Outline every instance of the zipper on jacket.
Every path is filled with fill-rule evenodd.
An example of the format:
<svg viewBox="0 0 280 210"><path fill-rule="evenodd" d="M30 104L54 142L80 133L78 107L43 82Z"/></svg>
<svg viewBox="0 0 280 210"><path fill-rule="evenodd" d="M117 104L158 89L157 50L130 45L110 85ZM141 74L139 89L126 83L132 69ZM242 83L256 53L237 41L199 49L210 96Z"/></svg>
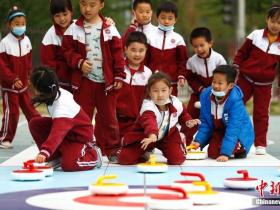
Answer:
<svg viewBox="0 0 280 210"><path fill-rule="evenodd" d="M161 56L161 58L164 58L164 49L166 38L166 32L165 31L163 32L164 34L162 45ZM162 61L160 64L160 69L157 70L163 71L162 66Z"/></svg>
<svg viewBox="0 0 280 210"><path fill-rule="evenodd" d="M204 63L206 71L207 78L209 78L209 72L208 67L207 60L208 59L204 58Z"/></svg>
<svg viewBox="0 0 280 210"><path fill-rule="evenodd" d="M272 43L270 44L269 44L267 48L266 52L267 54L269 50Z"/></svg>
<svg viewBox="0 0 280 210"><path fill-rule="evenodd" d="M18 40L19 48L19 55L21 58L21 42L20 44L21 40L22 39Z"/></svg>

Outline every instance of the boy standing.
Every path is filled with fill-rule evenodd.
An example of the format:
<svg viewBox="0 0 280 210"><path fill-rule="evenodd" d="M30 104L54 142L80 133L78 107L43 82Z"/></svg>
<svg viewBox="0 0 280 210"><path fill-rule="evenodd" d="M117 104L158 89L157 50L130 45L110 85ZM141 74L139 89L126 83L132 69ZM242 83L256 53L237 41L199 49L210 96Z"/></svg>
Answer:
<svg viewBox="0 0 280 210"><path fill-rule="evenodd" d="M96 139L98 144L102 150L110 159L114 159L120 145L118 125L116 117L116 104L115 89L120 89L122 85L122 81L125 77L123 52L121 38L115 26L106 24L104 17L99 12L104 6L104 0L79 0L79 4L81 13L81 17L67 29L64 35L62 46L63 52L68 64L73 70L72 82L74 98L81 106L92 120L94 108L97 107L98 116L96 120L96 125L103 130L95 129Z"/></svg>
<svg viewBox="0 0 280 210"><path fill-rule="evenodd" d="M220 65L213 72L213 76L212 87L209 87L202 92L200 96L200 100L202 109L200 111L200 117L201 123L194 141L192 144L197 148L200 147L202 148L209 144L208 151L208 156L221 162L228 161L233 154L235 158L245 158L250 149L250 148L254 141L254 134L253 127L242 100L243 96L241 89L234 84L237 72L233 67L226 65Z"/></svg>
<svg viewBox="0 0 280 210"><path fill-rule="evenodd" d="M131 23L122 36L123 46L125 46L126 40L129 34L130 33L134 31L139 31L143 32L146 36L148 40L148 44L149 43L149 39L153 37L149 36L153 30L156 30L156 28L151 22L153 12L152 9L152 5L151 0L134 0L132 6L133 10L132 11L134 16L131 22Z"/></svg>
<svg viewBox="0 0 280 210"><path fill-rule="evenodd" d="M159 25L157 30L154 30L152 34L148 35L154 39L150 39L149 48L147 56L147 65L153 72L157 71L161 71L166 73L171 77L173 90L172 95L177 96L177 82L180 86L184 86L185 82L186 70L187 54L187 50L186 45L182 36L177 33L173 31L177 18L177 8L175 4L171 2L164 2L157 8L157 17Z"/></svg>
<svg viewBox="0 0 280 210"><path fill-rule="evenodd" d="M211 85L213 77L213 72L217 66L227 64L223 56L212 49L213 44L212 37L211 33L209 29L204 27L200 27L194 29L191 33L190 38L190 42L195 53L192 57L188 59L186 67L187 69L187 73L186 77L187 81L193 92L190 97L187 108L188 113L190 113L191 117L194 119L199 117L199 98L201 91ZM197 126L193 128L188 130L186 140L187 144L191 143L193 139L193 136L197 130Z"/></svg>
<svg viewBox="0 0 280 210"><path fill-rule="evenodd" d="M125 48L126 60L126 65L125 69L126 77L123 83L123 87L118 91L117 96L117 115L119 126L121 139L126 132L130 130L136 120L140 110L143 100L145 97L145 87L152 73L150 69L143 65L143 61L145 57L147 49L147 39L144 33L137 31L130 33L126 40ZM127 99L129 95L129 100Z"/></svg>

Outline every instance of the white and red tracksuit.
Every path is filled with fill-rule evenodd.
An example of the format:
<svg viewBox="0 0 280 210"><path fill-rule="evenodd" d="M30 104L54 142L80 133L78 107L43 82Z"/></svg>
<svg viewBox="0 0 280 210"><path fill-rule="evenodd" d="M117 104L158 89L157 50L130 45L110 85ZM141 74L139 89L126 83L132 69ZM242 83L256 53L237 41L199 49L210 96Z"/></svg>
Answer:
<svg viewBox="0 0 280 210"><path fill-rule="evenodd" d="M125 63L123 54L121 38L115 26L110 26L105 23L104 17L101 16L103 22L101 32L101 39L100 39L103 61L102 66L105 83L100 83L94 82L83 75L81 69L82 65L86 58L87 53L86 48L86 36L83 22L85 21L82 15L75 23L71 24L64 34L62 45L63 52L68 65L73 69L72 76L72 84L74 97L91 119L93 118L94 107L97 107L97 113L95 134L98 144L107 156L111 156L116 152L120 145L118 124L116 116L116 101L115 92L113 88L113 83L116 81L122 81L125 77L124 67Z"/></svg>
<svg viewBox="0 0 280 210"><path fill-rule="evenodd" d="M135 124L132 130L125 135L122 141L123 145L118 157L120 164L134 164L138 163L140 157L147 151L157 148L162 151L163 154L167 159L168 164L177 165L182 164L185 160L185 155L182 141L179 133L180 125L184 125L186 121L191 119L190 115L189 115L184 107L182 102L175 96L171 96L171 103L168 104L169 108L169 128L167 133L162 139L148 145L147 150L142 150L140 142L151 134L159 135L159 129L163 121L163 117L160 111L153 101L145 99L141 108L140 115Z"/></svg>
<svg viewBox="0 0 280 210"><path fill-rule="evenodd" d="M40 48L40 55L41 63L44 65L49 67L55 71L59 79L59 85L65 89L70 91L72 90L71 85L71 70L69 66L67 64L66 60L63 55L61 47L62 44L63 32L59 26L55 24L48 30L43 39Z"/></svg>
<svg viewBox="0 0 280 210"><path fill-rule="evenodd" d="M193 119L199 118L199 114L200 112L198 108L194 107L195 102L199 101L200 94L203 89L208 87L212 84L213 72L217 66L226 64L224 57L220 54L211 49L208 58L201 58L196 54L189 58L186 65L187 71L186 77L187 81L193 92L190 97L187 108L187 112L191 115ZM197 125L191 129L187 128L187 134L186 141L187 145L191 143L193 139L193 136L197 130Z"/></svg>
<svg viewBox="0 0 280 210"><path fill-rule="evenodd" d="M2 39L0 43L0 79L1 89L3 101L3 112L2 125L0 133L0 142L5 141L12 142L15 135L19 118L19 108L20 108L29 122L32 118L39 115L39 114L34 107L31 102L30 97L28 90L28 79L30 72L32 68L32 48L31 43L28 37L24 35L21 39L17 39L12 33L10 33ZM23 86L21 89L16 89L14 86L15 82L19 80L22 82Z"/></svg>
<svg viewBox="0 0 280 210"><path fill-rule="evenodd" d="M150 24L136 26L135 24L130 24L129 26L123 34L122 36L123 48L125 45L125 43L128 36L131 32L138 31L142 32L146 35L148 44L149 45L151 39L153 39L155 38L149 35L153 34L153 31L157 30L157 27L155 26L151 23L148 23Z"/></svg>
<svg viewBox="0 0 280 210"><path fill-rule="evenodd" d="M117 90L117 108L116 108L118 123L119 123L120 137L122 138L126 132L127 132L131 129L139 114L140 109L143 101L146 95L146 85L152 73L150 69L143 65L140 66L138 70L130 69L127 64L125 68L126 77L123 83L123 87L119 90Z"/></svg>
<svg viewBox="0 0 280 210"><path fill-rule="evenodd" d="M167 32L163 31L158 28L158 29L152 31L149 35L151 37L147 54L147 65L153 72L160 71L164 72L170 76L172 81L173 90L172 94L177 96L177 83L179 78L186 79L186 70L187 54L187 50L186 45L182 36L172 30Z"/></svg>
<svg viewBox="0 0 280 210"><path fill-rule="evenodd" d="M271 44L269 44L268 35L268 29L254 30L250 35L248 35L245 42L238 51L234 59L234 64L239 66L240 72L237 83L244 93L244 100L245 104L253 95L253 119L255 135L255 140L254 142L255 146L260 146L267 147L267 135L269 115L269 109L272 87L272 83L276 76L276 67L280 59L280 35L277 40Z"/></svg>
<svg viewBox="0 0 280 210"><path fill-rule="evenodd" d="M98 154L98 147L94 145L96 144L93 134L93 126L88 116L74 100L73 95L64 89L60 88L61 95L53 102L53 104L48 106L48 110L51 117L43 117L33 118L29 123L29 127L32 135L40 151L40 154L45 156L49 160L59 157L61 162L61 166L64 171L79 171L92 169L101 165L101 155Z"/></svg>

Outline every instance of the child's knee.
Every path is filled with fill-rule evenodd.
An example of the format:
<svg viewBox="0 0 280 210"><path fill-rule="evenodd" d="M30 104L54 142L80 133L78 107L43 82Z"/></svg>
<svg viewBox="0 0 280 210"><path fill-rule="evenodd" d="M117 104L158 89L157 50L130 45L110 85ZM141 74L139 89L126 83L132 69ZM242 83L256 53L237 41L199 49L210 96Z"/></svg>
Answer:
<svg viewBox="0 0 280 210"><path fill-rule="evenodd" d="M168 158L167 161L169 165L180 165L184 163L186 159L185 155L183 153L180 155L178 155L171 157Z"/></svg>

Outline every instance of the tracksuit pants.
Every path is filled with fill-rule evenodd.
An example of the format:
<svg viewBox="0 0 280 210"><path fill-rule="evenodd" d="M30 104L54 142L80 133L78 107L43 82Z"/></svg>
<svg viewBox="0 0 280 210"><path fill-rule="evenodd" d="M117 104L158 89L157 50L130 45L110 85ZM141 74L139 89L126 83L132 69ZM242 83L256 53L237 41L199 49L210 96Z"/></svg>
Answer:
<svg viewBox="0 0 280 210"><path fill-rule="evenodd" d="M257 146L261 146L266 147L267 145L267 134L269 122L269 109L272 91L272 85L256 85L249 81L241 75L240 74L237 83L237 85L242 89L244 96L243 100L245 104L252 96L253 98L253 123L254 127L255 137L254 145Z"/></svg>
<svg viewBox="0 0 280 210"><path fill-rule="evenodd" d="M152 143L149 144L146 150L142 150L140 141L135 142L131 144L127 145L123 147L122 148L118 156L118 160L120 164L125 165L130 165L139 163L139 161L144 154L145 152L153 150L155 148L157 148L162 151L163 155L167 160L167 163L171 165L178 165L182 164L185 160L185 153L182 142L179 132L177 132L172 135L163 138L163 139L156 142Z"/></svg>
<svg viewBox="0 0 280 210"><path fill-rule="evenodd" d="M101 148L103 155L104 153L108 156L116 155L115 154L120 147L120 141L118 124L116 114L116 98L115 91L113 90L106 93L105 90L105 83L97 83L83 77L81 84L78 90L74 91L74 98L76 101L83 109L88 115L92 120L95 106L97 110L96 119L95 136L97 141L97 145Z"/></svg>
<svg viewBox="0 0 280 210"><path fill-rule="evenodd" d="M20 107L25 116L28 122L33 118L36 117L40 116L40 115L34 107L31 102L30 96L28 91L26 90L25 92L19 93L10 92L6 91L2 91L3 110L2 125L0 132L0 142L5 141L7 141L12 142L16 133L19 117L20 111L19 109Z"/></svg>
<svg viewBox="0 0 280 210"><path fill-rule="evenodd" d="M77 141L71 137L66 135L64 139L55 152L49 159L50 160L57 159L55 158L60 158L61 167L63 171L79 171L90 170L98 166L101 163L98 159L98 153L97 148L90 143L88 143ZM34 118L30 121L29 126L32 136L36 143L40 151L42 145L47 139L51 131L52 127L52 118L48 117L37 117L39 118Z"/></svg>

